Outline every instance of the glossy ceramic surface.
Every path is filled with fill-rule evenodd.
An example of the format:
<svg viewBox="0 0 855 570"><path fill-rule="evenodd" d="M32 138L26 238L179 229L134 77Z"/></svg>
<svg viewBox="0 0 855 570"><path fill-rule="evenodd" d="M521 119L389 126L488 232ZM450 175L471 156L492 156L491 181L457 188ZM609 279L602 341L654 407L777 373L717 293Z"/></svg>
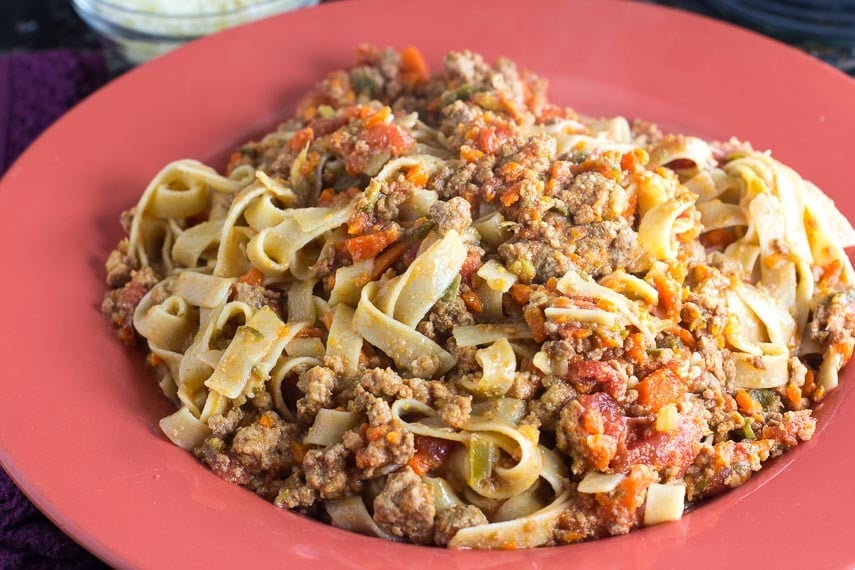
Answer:
<svg viewBox="0 0 855 570"><path fill-rule="evenodd" d="M133 204L150 178L168 161L187 156L222 166L228 153L246 139L264 132L291 113L298 96L329 70L349 63L357 43L419 47L436 70L448 49L474 49L491 59L505 54L550 80L553 99L587 114L641 116L672 129L723 139L736 134L793 166L832 195L848 218L855 215L847 148L855 127L855 82L835 70L770 40L695 16L636 3L597 0L536 2L526 9L516 0L437 0L415 4L393 0L364 0L322 6L257 23L197 42L117 79L66 115L28 150L0 183L0 265L3 277L0 392L0 460L19 485L61 528L112 565L143 567L433 568L689 568L722 567L848 568L855 565L855 549L849 541L849 508L855 504L855 460L850 452L855 423L852 369L845 371L841 388L823 404L817 436L738 489L707 504L678 521L603 541L565 547L513 552L453 552L385 542L341 531L278 509L242 489L222 481L160 435L156 421L171 410L138 355L117 342L98 309L103 292L103 261L119 236L118 213Z"/></svg>

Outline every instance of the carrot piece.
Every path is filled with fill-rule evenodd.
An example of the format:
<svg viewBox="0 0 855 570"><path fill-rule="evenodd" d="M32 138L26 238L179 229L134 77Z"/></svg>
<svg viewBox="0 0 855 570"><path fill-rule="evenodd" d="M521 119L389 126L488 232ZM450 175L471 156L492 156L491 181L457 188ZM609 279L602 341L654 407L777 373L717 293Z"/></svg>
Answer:
<svg viewBox="0 0 855 570"><path fill-rule="evenodd" d="M681 378L668 368L661 368L646 376L637 386L639 404L649 407L654 413L667 404L680 402L687 388Z"/></svg>
<svg viewBox="0 0 855 570"><path fill-rule="evenodd" d="M391 115L391 109L387 106L386 106L371 115L370 115L363 120L363 124L365 128L369 128L380 125L385 123L387 118Z"/></svg>
<svg viewBox="0 0 855 570"><path fill-rule="evenodd" d="M499 172L506 181L515 181L525 174L526 170L520 163L511 161L503 165L499 170Z"/></svg>
<svg viewBox="0 0 855 570"><path fill-rule="evenodd" d="M299 151L306 147L306 145L312 141L314 137L314 133L312 127L305 127L295 133L288 143L291 150Z"/></svg>
<svg viewBox="0 0 855 570"><path fill-rule="evenodd" d="M229 175L241 162L243 158L242 153L238 151L233 153L230 157L227 164L226 169L226 175Z"/></svg>
<svg viewBox="0 0 855 570"><path fill-rule="evenodd" d="M512 186L507 190L500 195L500 201L505 207L509 207L515 203L520 200L520 195L521 185L518 183Z"/></svg>
<svg viewBox="0 0 855 570"><path fill-rule="evenodd" d="M336 194L333 188L325 188L320 194L317 201L318 206L326 206L331 205L336 195Z"/></svg>
<svg viewBox="0 0 855 570"><path fill-rule="evenodd" d="M531 286L519 283L516 283L511 286L510 292L512 299L520 305L524 305L528 303L533 290Z"/></svg>
<svg viewBox="0 0 855 570"><path fill-rule="evenodd" d="M735 395L735 399L740 412L747 415L757 415L762 413L762 405L745 390L739 390Z"/></svg>
<svg viewBox="0 0 855 570"><path fill-rule="evenodd" d="M679 315L679 302L681 298L680 284L670 280L664 275L658 273L653 278L655 287L659 293L660 303L668 316Z"/></svg>
<svg viewBox="0 0 855 570"><path fill-rule="evenodd" d="M619 503L629 512L636 512L639 508L645 496L643 490L649 486L655 479L651 480L651 476L648 471L643 469L641 465L634 465L625 479L619 483L617 490L613 494ZM652 477L656 477L655 473Z"/></svg>
<svg viewBox="0 0 855 570"><path fill-rule="evenodd" d="M407 171L406 178L412 184L419 187L423 187L427 184L429 177L427 173L421 164L417 164Z"/></svg>
<svg viewBox="0 0 855 570"><path fill-rule="evenodd" d="M814 371L808 370L805 376L805 381L801 389L803 395L809 397L811 396L816 388L815 380L815 376Z"/></svg>
<svg viewBox="0 0 855 570"><path fill-rule="evenodd" d="M483 152L490 154L495 154L499 149L501 145L501 140L497 135L497 129L493 126L489 126L479 131L477 138L477 148Z"/></svg>
<svg viewBox="0 0 855 570"><path fill-rule="evenodd" d="M371 426L369 425L366 429L365 435L367 440L371 442L374 441L378 441L384 438L389 431L390 428L388 424L381 424L383 425Z"/></svg>
<svg viewBox="0 0 855 570"><path fill-rule="evenodd" d="M634 333L630 333L627 338L624 347L624 354L632 361L639 364L643 363L646 359L646 354L644 342L644 335L639 332Z"/></svg>
<svg viewBox="0 0 855 570"><path fill-rule="evenodd" d="M582 339L590 337L594 333L589 329L577 327L570 329L572 333L570 333L572 337L578 339Z"/></svg>
<svg viewBox="0 0 855 570"><path fill-rule="evenodd" d="M398 234L397 230L387 230L353 237L346 240L346 248L354 262L375 257L393 242L397 240Z"/></svg>
<svg viewBox="0 0 855 570"><path fill-rule="evenodd" d="M623 171L634 172L649 161L649 154L643 149L637 148L622 155L620 164Z"/></svg>
<svg viewBox="0 0 855 570"><path fill-rule="evenodd" d="M477 149L471 147L467 145L462 145L460 148L460 158L466 162L470 163L475 162L479 159L484 156L483 152Z"/></svg>
<svg viewBox="0 0 855 570"><path fill-rule="evenodd" d="M238 277L238 282L254 286L260 286L262 283L264 278L264 274L258 269L253 266L250 270L239 278Z"/></svg>
<svg viewBox="0 0 855 570"><path fill-rule="evenodd" d="M679 338L683 345L691 349L695 348L695 340L693 336L690 331L678 325L675 325L666 330L672 334L673 334Z"/></svg>
<svg viewBox="0 0 855 570"><path fill-rule="evenodd" d="M404 85L411 87L420 83L427 81L430 77L429 69L422 55L416 47L409 45L400 54L401 59L400 63L401 79Z"/></svg>
<svg viewBox="0 0 855 570"><path fill-rule="evenodd" d="M273 423L270 418L267 414L262 414L258 421L259 425L266 428L270 428L273 427Z"/></svg>
<svg viewBox="0 0 855 570"><path fill-rule="evenodd" d="M310 106L303 110L302 114L304 119L308 121L312 120L317 116L318 112L318 108L315 106Z"/></svg>
<svg viewBox="0 0 855 570"><path fill-rule="evenodd" d="M297 464L301 464L306 454L307 448L305 445L298 441L292 441L290 445L292 453L293 454Z"/></svg>
<svg viewBox="0 0 855 570"><path fill-rule="evenodd" d="M732 228L727 228L719 228L703 233L699 238L702 245L706 248L724 248L738 238Z"/></svg>
<svg viewBox="0 0 855 570"><path fill-rule="evenodd" d="M371 276L371 280L376 280L403 255L404 252L409 248L410 244L405 241L401 241L388 248L381 254L375 258Z"/></svg>
<svg viewBox="0 0 855 570"><path fill-rule="evenodd" d="M801 409L802 389L792 383L789 383L786 388L786 396L793 409Z"/></svg>
<svg viewBox="0 0 855 570"><path fill-rule="evenodd" d="M372 218L366 212L360 211L356 211L348 222L347 229L348 235L359 235L364 233L371 228Z"/></svg>
<svg viewBox="0 0 855 570"><path fill-rule="evenodd" d="M423 476L430 471L430 466L429 457L423 454L416 453L408 460L407 465L419 476Z"/></svg>
<svg viewBox="0 0 855 570"><path fill-rule="evenodd" d="M539 308L530 306L528 306L524 309L523 314L524 318L530 329L536 342L542 342L546 339L547 335L544 316Z"/></svg>
<svg viewBox="0 0 855 570"><path fill-rule="evenodd" d="M475 292L471 291L467 291L460 294L461 298L466 306L469 310L476 313L480 313L483 309L483 305L481 300Z"/></svg>

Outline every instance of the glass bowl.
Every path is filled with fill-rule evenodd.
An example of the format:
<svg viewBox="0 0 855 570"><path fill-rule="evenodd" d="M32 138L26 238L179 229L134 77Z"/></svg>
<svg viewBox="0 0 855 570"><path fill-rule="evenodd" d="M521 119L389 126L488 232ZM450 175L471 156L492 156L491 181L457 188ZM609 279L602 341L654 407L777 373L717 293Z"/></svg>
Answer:
<svg viewBox="0 0 855 570"><path fill-rule="evenodd" d="M317 0L73 0L72 5L80 17L103 37L125 63L134 65L165 53L187 42L220 30L290 10L317 4Z"/></svg>

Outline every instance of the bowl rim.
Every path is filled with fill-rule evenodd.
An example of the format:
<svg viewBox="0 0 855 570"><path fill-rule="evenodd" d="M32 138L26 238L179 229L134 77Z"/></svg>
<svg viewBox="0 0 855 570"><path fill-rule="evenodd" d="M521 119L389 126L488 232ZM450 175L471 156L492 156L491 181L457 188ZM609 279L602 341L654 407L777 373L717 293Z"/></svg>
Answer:
<svg viewBox="0 0 855 570"><path fill-rule="evenodd" d="M233 15L251 14L279 3L288 2L299 4L295 8L317 3L317 0L245 0L253 3L244 6L217 11L189 13L181 13L157 12L149 10L128 7L117 3L113 0L72 0L72 4L86 6L96 9L100 7L107 8L130 15L150 17L156 19L168 19L193 20L218 17L225 17Z"/></svg>
<svg viewBox="0 0 855 570"><path fill-rule="evenodd" d="M113 39L118 38L127 41L140 41L177 43L195 40L220 30L220 28L198 33L160 33L128 25L110 18L102 10L106 8L127 16L149 18L155 21L203 22L216 18L226 18L236 16L244 18L225 27L245 24L266 17L318 4L318 0L249 0L255 3L239 8L234 8L219 12L206 12L182 14L162 13L125 7L117 4L111 0L71 0L72 7L85 22L98 32ZM270 12L265 11L287 2L294 4L287 8Z"/></svg>

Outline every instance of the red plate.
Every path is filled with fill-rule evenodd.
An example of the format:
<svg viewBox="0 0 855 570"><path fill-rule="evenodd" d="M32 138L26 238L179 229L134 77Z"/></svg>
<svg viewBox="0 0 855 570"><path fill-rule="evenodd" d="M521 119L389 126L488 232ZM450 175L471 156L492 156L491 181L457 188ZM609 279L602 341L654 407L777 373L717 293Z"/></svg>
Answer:
<svg viewBox="0 0 855 570"><path fill-rule="evenodd" d="M156 421L170 410L138 355L122 347L99 314L104 258L119 236L118 213L135 202L149 179L168 161L189 156L221 165L231 149L292 113L297 97L328 70L348 64L358 42L419 47L436 69L447 50L469 48L491 59L504 54L551 80L553 99L588 114L642 116L670 128L723 139L735 134L768 149L825 189L851 219L855 213L849 164L844 153L855 130L855 81L801 53L747 32L684 13L635 3L594 0L529 4L515 0L436 0L412 5L394 0L371 0L322 6L240 28L199 42L130 73L93 95L52 127L10 170L0 186L0 266L3 271L0 424L0 459L15 481L61 528L111 565L145 567L434 568L567 567L724 567L850 568L855 564L855 550L849 543L850 509L855 503L855 459L850 452L855 420L851 369L823 408L817 436L738 489L669 524L602 541L565 547L513 552L456 552L389 543L341 531L278 509L242 489L222 481L160 435Z"/></svg>

